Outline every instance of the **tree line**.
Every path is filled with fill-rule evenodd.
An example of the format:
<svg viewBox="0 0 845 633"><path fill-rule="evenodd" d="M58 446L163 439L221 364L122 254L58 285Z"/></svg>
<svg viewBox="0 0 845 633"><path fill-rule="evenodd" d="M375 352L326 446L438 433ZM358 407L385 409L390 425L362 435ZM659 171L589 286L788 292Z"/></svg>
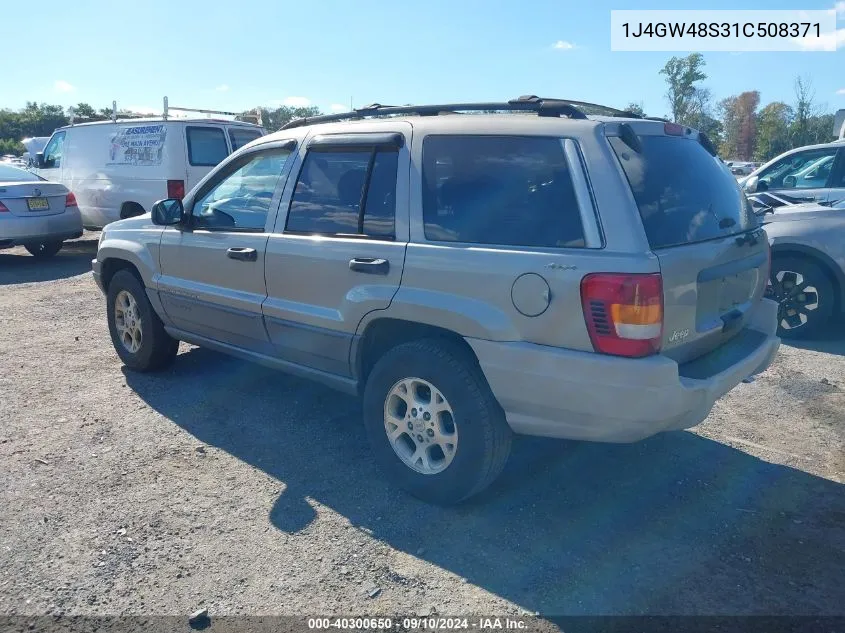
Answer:
<svg viewBox="0 0 845 633"><path fill-rule="evenodd" d="M665 76L667 88L666 98L672 113L666 117L704 132L710 137L722 157L726 159L766 161L792 148L833 140L834 114L825 112L826 108L816 102L811 78L797 76L793 82L794 95L792 104L776 100L761 107L759 90L752 90L728 97L714 103L711 93L702 83L708 78L704 71L705 61L701 53L693 53L685 57L672 57L659 72ZM631 103L625 108L644 116L641 104Z"/></svg>
<svg viewBox="0 0 845 633"><path fill-rule="evenodd" d="M709 78L704 71L705 61L701 53L693 53L684 57L671 57L659 72L665 76L667 87L666 98L671 111L666 118L705 132L725 159L766 161L791 148L833 140L833 115L816 102L811 78L797 77L794 81L794 99L792 103L776 101L761 107L759 90L748 91L714 102L711 91L702 83ZM65 110L61 106L28 102L22 110L0 109L0 154L22 154L25 150L19 140L33 136L49 136L56 128L70 124L71 108ZM281 106L276 108L259 107L243 114L252 114L260 110L262 124L270 132L277 130L294 118L315 116L322 113L314 106L293 108ZM112 108L97 109L86 103L79 103L72 108L75 122L106 120L112 117ZM633 101L624 109L645 117L642 105ZM130 117L134 114L121 109L118 117Z"/></svg>

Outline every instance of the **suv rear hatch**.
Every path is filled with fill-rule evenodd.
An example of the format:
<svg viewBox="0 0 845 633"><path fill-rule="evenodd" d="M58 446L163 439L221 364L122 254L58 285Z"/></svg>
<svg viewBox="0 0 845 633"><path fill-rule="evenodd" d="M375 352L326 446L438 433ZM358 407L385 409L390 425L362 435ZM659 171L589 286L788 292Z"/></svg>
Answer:
<svg viewBox="0 0 845 633"><path fill-rule="evenodd" d="M769 263L768 243L747 200L728 169L704 147L697 131L676 124L653 121L638 121L607 126L606 133L632 191L651 248L659 260L662 275L664 308L661 353L681 363L697 358L723 345L741 331L749 315L764 293Z"/></svg>

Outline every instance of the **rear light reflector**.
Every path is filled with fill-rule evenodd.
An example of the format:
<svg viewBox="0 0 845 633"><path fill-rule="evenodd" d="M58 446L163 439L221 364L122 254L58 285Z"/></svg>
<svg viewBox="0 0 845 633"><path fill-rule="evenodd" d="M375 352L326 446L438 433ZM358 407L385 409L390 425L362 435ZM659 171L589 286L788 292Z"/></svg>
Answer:
<svg viewBox="0 0 845 633"><path fill-rule="evenodd" d="M184 180L167 180L167 197L171 199L183 199L185 195L185 187Z"/></svg>
<svg viewBox="0 0 845 633"><path fill-rule="evenodd" d="M662 278L660 274L635 274L597 273L585 276L581 283L582 307L588 331L595 350L602 353L630 357L641 357L657 353L660 349L663 325L663 307Z"/></svg>
<svg viewBox="0 0 845 633"><path fill-rule="evenodd" d="M5 212L9 212L9 210L1 201L0 203L0 213Z"/></svg>
<svg viewBox="0 0 845 633"><path fill-rule="evenodd" d="M69 207L78 206L76 198L74 193L70 192L66 195L65 206L65 207Z"/></svg>

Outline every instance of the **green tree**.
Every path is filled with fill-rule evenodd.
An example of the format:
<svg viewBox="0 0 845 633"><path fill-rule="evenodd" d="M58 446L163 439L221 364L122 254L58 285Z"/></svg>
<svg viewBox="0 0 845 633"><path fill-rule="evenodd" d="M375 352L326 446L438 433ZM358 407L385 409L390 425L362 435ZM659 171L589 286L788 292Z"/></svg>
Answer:
<svg viewBox="0 0 845 633"><path fill-rule="evenodd" d="M757 147L755 154L755 160L766 162L791 148L790 139L790 126L794 117L794 112L791 106L782 102L774 102L767 105L759 112L757 130L758 130Z"/></svg>
<svg viewBox="0 0 845 633"><path fill-rule="evenodd" d="M18 141L14 139L0 139L0 156L8 154L13 154L17 156L22 155L26 148Z"/></svg>
<svg viewBox="0 0 845 633"><path fill-rule="evenodd" d="M791 140L793 147L798 147L811 144L812 138L810 130L811 126L810 121L818 114L815 102L815 92L810 78L798 76L794 81L794 92L795 96L794 117L790 131Z"/></svg>
<svg viewBox="0 0 845 633"><path fill-rule="evenodd" d="M262 107L258 108L261 112L262 125L270 132L276 131L292 120L298 118L318 116L321 112L318 107L314 106L292 108L287 106L282 106L275 109L270 109ZM244 112L244 115L253 114L255 110Z"/></svg>
<svg viewBox="0 0 845 633"><path fill-rule="evenodd" d="M685 57L672 57L659 72L666 76L667 88L666 97L670 105L673 120L684 125L691 125L691 119L706 110L709 100L709 92L704 93L698 82L705 80L707 76L702 70L705 65L704 57L699 53L693 53Z"/></svg>
<svg viewBox="0 0 845 633"><path fill-rule="evenodd" d="M642 102L630 102L623 110L642 117L646 116L643 107Z"/></svg>

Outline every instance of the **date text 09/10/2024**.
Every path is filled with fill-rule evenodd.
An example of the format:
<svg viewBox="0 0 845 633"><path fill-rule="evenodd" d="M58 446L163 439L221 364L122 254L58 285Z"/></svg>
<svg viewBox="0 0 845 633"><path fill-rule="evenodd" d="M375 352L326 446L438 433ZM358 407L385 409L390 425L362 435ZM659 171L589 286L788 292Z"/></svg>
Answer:
<svg viewBox="0 0 845 633"><path fill-rule="evenodd" d="M507 630L524 630L528 628L526 619L505 617L408 617L400 619L373 617L357 617L355 618L309 618L307 622L308 629L315 630L341 630L372 631L400 629L407 631L470 630L484 631Z"/></svg>

